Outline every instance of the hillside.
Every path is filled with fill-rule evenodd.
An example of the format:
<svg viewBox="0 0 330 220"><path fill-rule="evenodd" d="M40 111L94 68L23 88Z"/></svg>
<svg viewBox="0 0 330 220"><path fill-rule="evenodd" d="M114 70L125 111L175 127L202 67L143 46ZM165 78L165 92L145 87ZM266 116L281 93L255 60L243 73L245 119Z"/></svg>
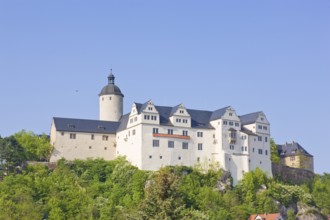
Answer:
<svg viewBox="0 0 330 220"><path fill-rule="evenodd" d="M43 165L28 166L21 174L11 174L5 177L0 184L0 219L139 219L247 219L250 214L257 213L271 213L281 211L291 219L297 214L297 207L303 207L304 213L298 213L298 217L304 215L319 215L319 210L328 215L330 204L330 175L317 176L314 182L307 185L299 186L288 185L268 178L259 170L246 174L244 179L235 188L225 184L229 180L223 177L224 172L215 165L206 171L200 167L191 168L187 167L166 167L156 172L142 171L131 165L123 158L119 158L113 161L96 160L78 161L69 162L61 159L55 169L51 170Z"/></svg>

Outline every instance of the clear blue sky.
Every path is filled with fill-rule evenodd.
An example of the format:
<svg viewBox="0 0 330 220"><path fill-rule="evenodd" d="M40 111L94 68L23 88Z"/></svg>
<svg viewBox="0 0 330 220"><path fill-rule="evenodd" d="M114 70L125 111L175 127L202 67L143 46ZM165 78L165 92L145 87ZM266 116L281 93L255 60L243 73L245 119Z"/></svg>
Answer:
<svg viewBox="0 0 330 220"><path fill-rule="evenodd" d="M261 110L265 112L271 123L271 132L277 143L295 140L314 156L316 172L321 173L325 172L330 173L330 142L328 137L330 120L330 0L324 0L257 0L198 1L190 0L172 0L156 1L152 0L84 1L79 0L33 1L0 0L0 135L4 137L24 129L49 134L52 116L94 119L98 119L98 94L106 82L110 67L116 76L116 81L125 95L125 112L128 112L133 102L144 102L151 99L158 105L176 105L183 102L187 108L213 110L230 105L241 115Z"/></svg>

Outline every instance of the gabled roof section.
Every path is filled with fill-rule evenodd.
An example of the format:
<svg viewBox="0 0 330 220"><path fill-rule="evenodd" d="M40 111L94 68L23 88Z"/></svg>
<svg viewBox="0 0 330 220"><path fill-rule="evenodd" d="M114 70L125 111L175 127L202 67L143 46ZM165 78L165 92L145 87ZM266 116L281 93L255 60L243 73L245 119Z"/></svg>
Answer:
<svg viewBox="0 0 330 220"><path fill-rule="evenodd" d="M230 106L227 106L227 107L220 109L217 110L213 112L210 118L210 122L211 121L217 120L222 118L226 112L229 107L230 109Z"/></svg>
<svg viewBox="0 0 330 220"><path fill-rule="evenodd" d="M242 125L246 125L255 123L259 117L260 114L264 112L260 111L258 112L256 112L240 116L239 117L241 121Z"/></svg>
<svg viewBox="0 0 330 220"><path fill-rule="evenodd" d="M293 156L300 154L304 154L302 155L313 157L313 156L306 151L300 144L296 142L291 142L293 143L287 143L283 145L277 145L279 155L282 157Z"/></svg>
<svg viewBox="0 0 330 220"><path fill-rule="evenodd" d="M178 105L173 107L170 113L170 117L174 115L179 109L180 108L184 105L180 104Z"/></svg>
<svg viewBox="0 0 330 220"><path fill-rule="evenodd" d="M213 112L209 111L187 109L186 110L189 114L191 117L191 125L194 129L195 128L214 129L210 123L210 118ZM173 125L170 120L171 114L173 110L173 107L163 106L156 106L155 104L155 107L159 113L160 121L160 125L169 126L173 126ZM127 128L127 126L128 116L127 119L125 114L121 119L121 123L120 126L119 131L123 130ZM140 112L141 114L143 108L143 104L139 103L134 103L140 115Z"/></svg>
<svg viewBox="0 0 330 220"><path fill-rule="evenodd" d="M243 127L242 126L241 132L248 135L259 136L250 130Z"/></svg>
<svg viewBox="0 0 330 220"><path fill-rule="evenodd" d="M94 133L115 134L120 124L120 122L103 121L95 120L78 119L66 118L62 118L54 117L53 119L55 127L57 131L69 132L73 132Z"/></svg>

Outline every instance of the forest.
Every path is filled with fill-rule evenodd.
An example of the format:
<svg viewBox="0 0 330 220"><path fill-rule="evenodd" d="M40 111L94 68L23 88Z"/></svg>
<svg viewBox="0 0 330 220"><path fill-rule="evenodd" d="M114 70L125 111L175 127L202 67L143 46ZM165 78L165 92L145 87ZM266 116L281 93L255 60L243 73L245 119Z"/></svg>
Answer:
<svg viewBox="0 0 330 220"><path fill-rule="evenodd" d="M295 219L308 215L315 216L319 219L325 219L330 213L330 174L316 175L314 179L300 186L282 182L279 178L269 178L259 169L245 174L244 178L237 186L232 186L230 176L215 164L206 169L201 164L194 167L175 166L161 168L158 172L143 171L133 166L124 158L120 157L112 161L106 161L102 159L68 161L61 159L54 168L41 164L30 165L25 162L29 160L47 161L48 154L51 150L47 137L35 135L31 132L22 131L12 136L0 139L0 212L0 219L90 219L223 219L248 219L250 214L263 213L274 213L281 212L286 219Z"/></svg>

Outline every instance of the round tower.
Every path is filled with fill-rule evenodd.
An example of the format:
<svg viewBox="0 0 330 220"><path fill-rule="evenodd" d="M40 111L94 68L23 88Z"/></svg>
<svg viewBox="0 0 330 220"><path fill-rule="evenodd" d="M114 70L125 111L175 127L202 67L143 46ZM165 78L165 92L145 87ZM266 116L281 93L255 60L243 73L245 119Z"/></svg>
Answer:
<svg viewBox="0 0 330 220"><path fill-rule="evenodd" d="M114 121L118 122L123 114L123 98L124 96L118 86L115 85L115 77L112 73L112 70L110 74L108 77L108 85L105 86L101 91L99 95L99 119L101 120L110 121Z"/></svg>

